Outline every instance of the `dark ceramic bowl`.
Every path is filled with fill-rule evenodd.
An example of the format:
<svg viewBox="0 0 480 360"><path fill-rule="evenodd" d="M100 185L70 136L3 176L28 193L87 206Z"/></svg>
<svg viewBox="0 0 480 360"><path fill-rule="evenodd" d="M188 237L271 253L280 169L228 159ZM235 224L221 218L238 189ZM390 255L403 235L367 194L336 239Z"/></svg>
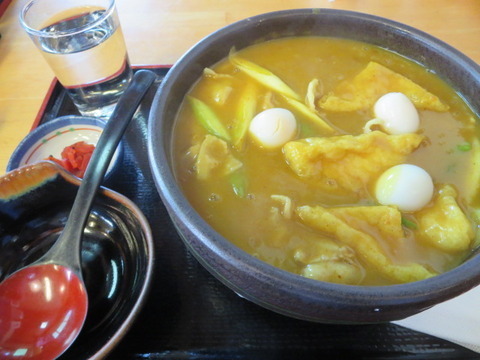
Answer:
<svg viewBox="0 0 480 360"><path fill-rule="evenodd" d="M218 279L240 295L264 307L291 317L321 322L346 323L373 323L405 318L462 293L480 283L480 259L477 255L455 269L430 279L402 285L375 287L341 285L311 280L278 269L258 260L233 245L209 226L191 206L177 184L172 169L172 131L176 115L185 94L201 75L204 68L209 67L226 57L232 47L239 49L261 41L295 35L317 35L352 39L380 46L403 55L431 69L458 91L476 113L480 115L480 67L450 46L424 33L410 27L378 17L348 11L315 9L302 9L265 14L243 20L221 29L199 42L177 62L169 72L156 95L150 115L148 141L150 161L156 185L174 223L187 247L199 261Z"/></svg>
<svg viewBox="0 0 480 360"><path fill-rule="evenodd" d="M134 321L145 301L152 275L154 250L151 232L147 220L138 208L125 197L103 187L95 199L83 238L82 249L82 269L89 299L89 308L85 325L75 342L60 358L72 360L103 359L124 336ZM54 242L63 228L81 180L71 174L53 162L40 162L33 165L28 165L10 172L0 178L0 281L16 270L38 259Z"/></svg>

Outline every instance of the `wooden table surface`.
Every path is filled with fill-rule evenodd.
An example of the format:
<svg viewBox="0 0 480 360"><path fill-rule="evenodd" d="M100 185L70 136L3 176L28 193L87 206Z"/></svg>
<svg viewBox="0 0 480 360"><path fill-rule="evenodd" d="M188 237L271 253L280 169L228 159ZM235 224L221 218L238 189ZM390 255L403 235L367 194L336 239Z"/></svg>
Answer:
<svg viewBox="0 0 480 360"><path fill-rule="evenodd" d="M193 45L207 35L224 26L247 17L266 12L295 8L328 8L352 10L380 16L410 25L426 32L442 40L456 48L480 64L480 0L297 0L116 0L131 62L135 65L158 64L172 64ZM0 20L0 175L4 174L9 159L16 146L30 130L54 76L52 72L32 42L20 26L18 20L19 11L28 0L13 0L7 8Z"/></svg>

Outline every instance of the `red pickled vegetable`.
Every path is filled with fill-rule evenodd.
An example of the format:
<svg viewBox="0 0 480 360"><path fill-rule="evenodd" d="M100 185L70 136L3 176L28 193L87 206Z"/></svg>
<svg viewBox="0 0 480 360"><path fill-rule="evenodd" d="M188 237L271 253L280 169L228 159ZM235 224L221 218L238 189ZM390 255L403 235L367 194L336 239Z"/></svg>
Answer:
<svg viewBox="0 0 480 360"><path fill-rule="evenodd" d="M95 147L94 145L85 143L84 141L80 141L64 148L61 154L62 159L58 159L50 155L47 160L53 161L60 165L73 174L78 177L82 178L84 174Z"/></svg>

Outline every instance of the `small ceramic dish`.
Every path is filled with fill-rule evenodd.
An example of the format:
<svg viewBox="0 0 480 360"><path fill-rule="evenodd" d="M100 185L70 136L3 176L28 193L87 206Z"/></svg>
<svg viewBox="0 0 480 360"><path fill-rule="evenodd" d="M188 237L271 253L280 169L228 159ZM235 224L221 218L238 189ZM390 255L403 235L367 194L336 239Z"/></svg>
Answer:
<svg viewBox="0 0 480 360"><path fill-rule="evenodd" d="M76 341L60 358L70 360L103 359L125 335L139 313L146 299L152 276L154 256L153 242L150 228L147 220L137 206L120 194L102 187L95 199L84 233L82 248L82 269L89 299L89 308L85 325ZM28 165L12 171L0 178L0 281L16 270L38 259L53 243L58 237L63 228L81 180L53 162L43 161L32 165Z"/></svg>
<svg viewBox="0 0 480 360"><path fill-rule="evenodd" d="M7 172L25 165L32 164L47 159L50 155L61 160L61 154L64 148L80 141L90 144L96 145L101 134L105 126L105 122L97 118L80 116L67 115L55 119L41 125L32 131L22 140L13 153L7 166ZM112 174L116 164L120 163L122 152L121 144L115 153L105 177L109 177Z"/></svg>

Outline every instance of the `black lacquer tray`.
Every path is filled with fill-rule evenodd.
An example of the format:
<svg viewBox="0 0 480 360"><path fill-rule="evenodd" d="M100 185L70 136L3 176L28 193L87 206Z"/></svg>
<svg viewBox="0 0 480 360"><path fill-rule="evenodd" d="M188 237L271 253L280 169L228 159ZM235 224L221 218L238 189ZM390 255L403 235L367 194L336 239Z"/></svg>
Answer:
<svg viewBox="0 0 480 360"><path fill-rule="evenodd" d="M212 277L187 251L176 232L158 195L149 169L146 144L148 113L156 89L168 70L168 66L148 67L159 75L159 80L140 107L125 136L123 164L104 185L126 196L138 205L150 222L156 249L156 268L149 298L138 319L125 337L106 359L112 360L169 359L236 359L241 360L306 359L480 359L480 355L455 344L392 324L360 325L329 325L312 323L289 318L264 309L240 297ZM59 83L54 81L33 127L60 116L79 114Z"/></svg>

